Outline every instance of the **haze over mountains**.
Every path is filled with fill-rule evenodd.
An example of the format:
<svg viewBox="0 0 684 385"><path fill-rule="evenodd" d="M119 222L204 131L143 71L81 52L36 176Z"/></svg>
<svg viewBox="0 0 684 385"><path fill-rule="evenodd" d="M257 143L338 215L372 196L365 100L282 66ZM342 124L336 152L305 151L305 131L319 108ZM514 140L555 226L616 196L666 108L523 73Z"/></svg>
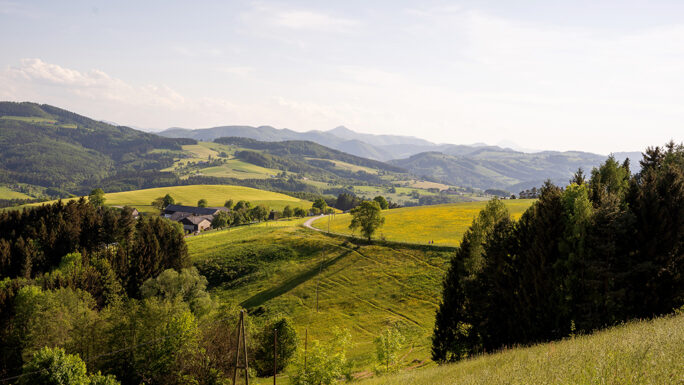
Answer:
<svg viewBox="0 0 684 385"><path fill-rule="evenodd" d="M292 172L302 171L321 180L334 179L347 185L359 184L388 185L392 182L381 178L383 172L396 172L426 180L454 186L506 190L514 193L541 185L547 179L563 187L578 168L583 168L587 174L606 159L605 155L577 151L525 153L508 148L478 144L471 145L437 144L416 137L364 134L342 127L327 131L299 132L271 127L229 126L192 130L174 128L162 132L158 135L96 121L80 115L48 105L0 102L0 183L23 183L70 192L83 192L94 186L107 187L108 191L115 191L180 183L179 176L170 171L177 158L184 156L182 146L200 141L235 142L237 137L266 142L289 142L295 153L288 152L289 159L282 159L273 146L261 144L255 150L263 155L243 156L248 164ZM345 170L321 159L341 161L375 170L371 173ZM641 153L615 153L619 162L630 157L632 172L637 171ZM257 145L238 139L240 146L249 148ZM303 149L314 151L317 155L304 155ZM239 180L230 183L247 183Z"/></svg>
<svg viewBox="0 0 684 385"><path fill-rule="evenodd" d="M460 186L505 189L513 192L541 185L545 179L550 179L556 184L565 185L572 174L579 168L589 171L606 159L605 155L576 151L542 151L530 153L515 150L507 147L493 146L480 143L471 145L437 144L417 137L392 135L378 135L359 133L342 126L326 131L319 130L300 132L288 129L277 129L270 126L221 126L202 129L171 128L158 133L163 136L174 138L190 138L203 141L211 141L220 137L243 137L263 141L302 140L310 141L357 156L383 161L404 168L413 174L432 180ZM618 161L630 158L633 170L638 169L638 161L641 157L641 152L623 152L613 154Z"/></svg>

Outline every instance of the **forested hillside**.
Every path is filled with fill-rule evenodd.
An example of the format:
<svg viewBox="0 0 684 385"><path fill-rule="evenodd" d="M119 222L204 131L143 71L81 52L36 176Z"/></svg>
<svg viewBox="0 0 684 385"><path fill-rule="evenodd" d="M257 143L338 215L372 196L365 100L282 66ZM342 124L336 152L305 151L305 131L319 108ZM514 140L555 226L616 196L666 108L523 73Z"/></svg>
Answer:
<svg viewBox="0 0 684 385"><path fill-rule="evenodd" d="M331 160L337 160L352 164L390 172L406 172L402 168L378 161L360 157L329 148L310 141L292 141L270 142L259 141L246 138L232 137L216 138L214 141L218 143L234 145L245 148L257 150L264 150L273 155L297 159L312 158L321 158Z"/></svg>
<svg viewBox="0 0 684 385"><path fill-rule="evenodd" d="M605 161L606 157L601 155L581 152L544 152L529 154L493 147L474 148L466 146L454 146L443 150L446 152L427 152L414 155L406 159L394 160L389 162L406 169L413 174L445 183L486 189L497 188L516 193L522 190L540 186L547 179L560 186L564 186L575 171L579 168L590 170Z"/></svg>
<svg viewBox="0 0 684 385"><path fill-rule="evenodd" d="M154 184L157 179L172 178L173 174L158 173L158 171L173 164L173 152L181 150L183 144L195 143L190 139L170 139L128 128L96 121L52 106L26 103L0 102L0 183L23 183L51 188L49 195L58 196L67 193L83 193L96 186L109 185L119 189L128 189L139 187L141 182Z"/></svg>

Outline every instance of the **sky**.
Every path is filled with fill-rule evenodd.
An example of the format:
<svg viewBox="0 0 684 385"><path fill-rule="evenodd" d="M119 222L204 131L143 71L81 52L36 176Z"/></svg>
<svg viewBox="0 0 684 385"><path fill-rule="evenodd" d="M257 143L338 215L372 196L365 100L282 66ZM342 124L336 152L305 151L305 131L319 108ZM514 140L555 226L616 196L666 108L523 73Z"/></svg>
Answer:
<svg viewBox="0 0 684 385"><path fill-rule="evenodd" d="M524 148L551 150L581 150L605 154L621 151L639 151L649 146L684 140L684 1L427 1L145 1L0 1L0 100L27 101L51 104L93 118L148 130L160 130L171 127L202 128L223 125L267 125L299 131L331 129L341 125L363 133L410 135L441 143L515 143Z"/></svg>

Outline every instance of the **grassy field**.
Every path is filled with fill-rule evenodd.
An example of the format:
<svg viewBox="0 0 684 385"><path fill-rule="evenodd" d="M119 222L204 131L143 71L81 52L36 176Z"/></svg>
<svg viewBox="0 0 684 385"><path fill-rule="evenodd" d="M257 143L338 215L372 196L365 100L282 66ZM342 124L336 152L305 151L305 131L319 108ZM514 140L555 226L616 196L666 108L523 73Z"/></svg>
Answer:
<svg viewBox="0 0 684 385"><path fill-rule="evenodd" d="M177 186L137 190L105 194L105 205L112 206L129 206L137 208L141 212L158 213L150 204L155 198L169 194L174 198L177 204L196 206L198 199L206 199L209 206L223 206L226 200L231 199L235 202L242 200L250 201L254 204L263 204L274 209L281 210L287 205L294 207L311 208L311 202L278 193L240 186L220 185L190 185L186 186Z"/></svg>
<svg viewBox="0 0 684 385"><path fill-rule="evenodd" d="M378 174L378 170L367 167L361 166L356 165L341 161L337 160L326 159L316 158L307 158L305 159L318 160L322 160L334 163L335 168L346 170L354 172L362 171L366 172L370 174Z"/></svg>
<svg viewBox="0 0 684 385"><path fill-rule="evenodd" d="M230 159L224 164L219 166L203 168L200 172L202 175L218 177L228 177L240 179L263 179L268 178L281 172L280 170L266 168L252 164L236 159Z"/></svg>
<svg viewBox="0 0 684 385"><path fill-rule="evenodd" d="M13 120L23 121L25 122L37 124L43 124L54 125L58 122L53 119L38 117L33 117L13 116L8 115L4 116L0 116L0 119ZM68 128L76 128L76 124L60 124L59 127Z"/></svg>
<svg viewBox="0 0 684 385"><path fill-rule="evenodd" d="M31 199L32 197L23 193L12 190L9 188L4 186L0 186L0 199Z"/></svg>
<svg viewBox="0 0 684 385"><path fill-rule="evenodd" d="M405 371L395 375L379 377L359 382L358 385L404 384L426 385L455 384L588 384L684 384L684 315L665 317L651 321L634 322L586 336L524 348L517 348L479 357L455 364L416 370Z"/></svg>
<svg viewBox="0 0 684 385"><path fill-rule="evenodd" d="M244 162L238 159L232 158L237 148L234 146L225 145L211 142L200 142L195 145L183 145L183 152L186 156L179 159L170 167L161 171L167 171L176 172L183 180L193 175L202 175L216 177L227 177L239 179L263 179L268 178L281 172L280 170L271 169ZM219 158L222 151L230 158L222 158L227 162L218 166L196 166L189 168L182 168L191 162L207 162L210 158L215 159Z"/></svg>
<svg viewBox="0 0 684 385"><path fill-rule="evenodd" d="M372 368L374 348L373 339L389 326L397 326L407 338L408 343L402 354L408 362L427 364L430 356L429 350L435 312L441 291L441 280L453 251L426 247L408 247L355 244L340 238L334 238L295 226L303 220L296 220L289 222L276 222L212 232L187 239L189 252L198 267L209 278L212 292L223 302L238 304L254 311L263 312L263 317L280 314L289 316L293 320L300 337L308 328L309 338L325 341L330 337L334 326L350 329L354 344L349 356L355 361L355 372L367 372ZM231 279L221 279L206 273L206 266L221 266Z"/></svg>
<svg viewBox="0 0 684 385"><path fill-rule="evenodd" d="M436 245L458 245L463 235L479 212L487 203L486 201L439 205L401 208L383 211L383 215L386 219L384 225L378 232L377 237L384 236L386 240L414 243L426 243L433 240ZM351 214L341 214L336 216L330 222L330 232L352 235L348 227L351 221ZM534 200L504 200L512 217L518 219ZM329 219L325 217L314 222L313 226L327 231Z"/></svg>

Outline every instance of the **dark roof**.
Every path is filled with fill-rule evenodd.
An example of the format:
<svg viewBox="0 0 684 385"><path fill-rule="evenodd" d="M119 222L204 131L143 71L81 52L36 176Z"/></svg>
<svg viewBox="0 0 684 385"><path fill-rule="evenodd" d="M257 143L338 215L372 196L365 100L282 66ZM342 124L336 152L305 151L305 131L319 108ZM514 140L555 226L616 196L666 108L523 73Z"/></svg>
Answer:
<svg viewBox="0 0 684 385"><path fill-rule="evenodd" d="M167 214L172 214L177 212L181 212L190 213L196 215L215 215L219 211L228 211L228 209L221 207L206 207L206 208L190 206L176 205L168 205L164 211Z"/></svg>
<svg viewBox="0 0 684 385"><path fill-rule="evenodd" d="M189 223L195 225L199 225L202 221L206 220L210 222L211 222L211 218L208 216L189 216L182 219L181 222L185 223Z"/></svg>
<svg viewBox="0 0 684 385"><path fill-rule="evenodd" d="M180 212L175 212L169 216L169 220L170 219L174 221L179 221L186 217L193 215L192 213L184 212L178 211Z"/></svg>

